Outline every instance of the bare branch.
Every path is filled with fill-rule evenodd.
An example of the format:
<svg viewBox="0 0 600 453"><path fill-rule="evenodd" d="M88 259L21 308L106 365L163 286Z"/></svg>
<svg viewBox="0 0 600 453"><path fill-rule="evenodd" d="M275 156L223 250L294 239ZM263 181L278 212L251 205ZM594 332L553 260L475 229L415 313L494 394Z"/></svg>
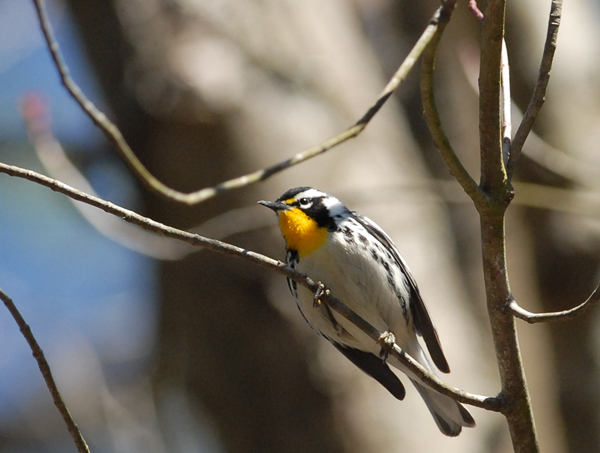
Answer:
<svg viewBox="0 0 600 453"><path fill-rule="evenodd" d="M10 297L0 289L0 297L16 322L20 330L30 347L30 348L52 397L55 405L59 411L77 448L80 453L90 453L87 444L61 396L43 352L32 332L29 326L26 322Z"/></svg>
<svg viewBox="0 0 600 453"><path fill-rule="evenodd" d="M321 154L360 134L409 73L438 28L440 23L449 19L456 0L442 0L442 5L436 12L421 36L375 102L357 123L338 135L275 165L190 193L184 193L168 187L152 175L141 162L126 142L118 128L86 97L69 75L69 70L62 57L59 46L54 36L47 14L43 0L33 0L35 5L42 31L56 67L59 72L63 85L84 111L105 134L114 145L131 169L148 187L169 198L188 205L194 205L213 197L221 192L239 188L265 180L277 173Z"/></svg>
<svg viewBox="0 0 600 453"><path fill-rule="evenodd" d="M499 89L501 85L501 63L502 45L504 38L504 29L506 0L492 0L487 3L482 30L482 44L480 56L479 83L479 123L481 158L481 179L480 186L487 195L496 191L495 196L500 195L497 191L501 189L506 190L506 170L503 162L502 151L501 102L502 95Z"/></svg>
<svg viewBox="0 0 600 453"><path fill-rule="evenodd" d="M435 145L439 151L449 169L451 175L453 175L476 205L480 205L485 201L484 194L462 164L451 145L443 129L435 102L433 82L433 73L435 62L435 56L437 48L443 32L448 21L444 20L439 26L423 54L423 63L421 71L421 94L424 111L424 115Z"/></svg>
<svg viewBox="0 0 600 453"><path fill-rule="evenodd" d="M573 308L559 312L537 313L533 313L526 310L519 306L517 302L513 299L510 300L508 307L514 316L531 324L543 322L548 322L569 321L587 312L595 306L600 299L600 284L588 298L588 299L579 305Z"/></svg>
<svg viewBox="0 0 600 453"><path fill-rule="evenodd" d="M507 170L509 179L513 176L517 161L521 153L524 144L533 126L539 112L545 100L545 96L557 42L557 38L562 12L562 0L552 0L547 33L538 79L533 93L523 119L515 135L513 142L511 146L510 157Z"/></svg>
<svg viewBox="0 0 600 453"><path fill-rule="evenodd" d="M506 0L488 0L485 11L482 30L479 78L479 114L481 181L480 186L487 196L486 204L477 206L480 216L483 270L488 311L502 386L502 395L508 402L504 409L514 451L522 453L540 452L531 403L519 345L514 317L506 312L505 306L510 294L506 260L505 225L505 212L513 197L513 192L507 177L507 169L504 164L503 151L501 72L506 8Z"/></svg>
<svg viewBox="0 0 600 453"><path fill-rule="evenodd" d="M501 397L489 397L471 394L452 387L446 384L405 352L395 343L391 350L391 354L420 378L424 384L440 393L450 397L459 402L472 405L478 407L491 411L502 412L504 405ZM350 321L358 327L372 339L377 342L381 339L382 333L354 312L341 301L330 294L325 294L319 298L326 303L334 310Z"/></svg>
<svg viewBox="0 0 600 453"><path fill-rule="evenodd" d="M263 266L295 281L299 284L314 292L320 288L320 284L312 280L307 276L287 266L283 263L258 253L254 252L220 241L203 237L165 225L109 202L75 189L61 182L32 171L0 163L0 172L37 183L77 200L99 208L147 230L197 246L206 248L216 252L244 259L253 263ZM437 376L425 369L396 346L392 352L399 360L418 376L422 378L424 384L461 402L494 411L501 411L502 407L500 398L473 395L444 384ZM377 342L382 334L351 310L338 299L331 295L324 295L320 298L335 310L355 324Z"/></svg>

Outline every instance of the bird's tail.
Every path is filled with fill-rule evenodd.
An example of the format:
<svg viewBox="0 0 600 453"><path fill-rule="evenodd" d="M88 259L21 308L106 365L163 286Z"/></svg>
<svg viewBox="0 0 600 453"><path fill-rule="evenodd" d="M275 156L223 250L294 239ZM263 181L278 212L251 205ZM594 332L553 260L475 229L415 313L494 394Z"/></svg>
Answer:
<svg viewBox="0 0 600 453"><path fill-rule="evenodd" d="M411 380L417 389L432 415L437 425L442 433L448 436L454 437L459 435L462 431L462 427L475 427L475 421L467 409L461 404L449 397L441 394L433 390L421 383L415 375L396 359L391 357L388 362L405 373ZM422 365L434 374L436 374L431 364L418 343L407 345L407 352Z"/></svg>
<svg viewBox="0 0 600 453"><path fill-rule="evenodd" d="M453 437L457 436L461 433L462 427L475 427L475 421L469 412L464 406L450 398L424 386L424 385L411 379L426 404L441 432L446 435Z"/></svg>

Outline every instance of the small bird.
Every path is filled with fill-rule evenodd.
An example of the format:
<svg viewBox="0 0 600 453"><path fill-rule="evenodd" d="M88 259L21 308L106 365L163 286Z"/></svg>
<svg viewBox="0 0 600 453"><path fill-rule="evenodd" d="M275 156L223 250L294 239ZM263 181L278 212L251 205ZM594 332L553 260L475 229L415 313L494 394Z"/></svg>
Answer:
<svg viewBox="0 0 600 453"><path fill-rule="evenodd" d="M286 243L286 260L288 265L321 283L336 297L381 332L390 332L399 346L422 365L433 372L433 368L420 345L418 336L422 337L436 367L445 374L450 371L434 326L425 306L416 283L395 245L386 233L370 219L360 213L350 210L335 197L310 187L299 187L288 190L274 202L262 201L257 202L278 214L280 228ZM288 285L302 314L311 327L328 340L345 356L359 368L379 382L397 399L402 400L405 395L405 388L396 374L389 368L388 363L406 374L420 393L441 432L448 436L458 436L463 427L475 427L475 421L466 408L452 399L427 387L398 360L391 356L381 356L382 348L357 327L323 303L315 303L315 295L288 278Z"/></svg>

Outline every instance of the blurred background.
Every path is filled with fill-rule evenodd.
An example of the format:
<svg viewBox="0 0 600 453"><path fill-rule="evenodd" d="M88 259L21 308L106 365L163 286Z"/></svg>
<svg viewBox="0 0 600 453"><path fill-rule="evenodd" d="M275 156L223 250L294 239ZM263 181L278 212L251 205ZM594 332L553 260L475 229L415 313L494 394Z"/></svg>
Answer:
<svg viewBox="0 0 600 453"><path fill-rule="evenodd" d="M66 402L93 452L354 452L377 451L511 452L507 428L502 416L472 408L478 426L453 439L442 436L413 388L400 403L307 328L281 278L251 264L154 237L34 184L1 175L0 190L0 287L15 301L44 350ZM137 155L160 180L181 191L191 191L273 164L339 133L363 115L414 43L439 5L435 0L273 1L194 0L49 0L49 15L73 78L91 100L114 120ZM282 259L283 246L273 214L255 204L258 199L275 199L288 188L306 184L332 193L382 226L391 235L413 271L439 332L452 372L443 379L472 393L494 395L500 390L482 286L478 216L434 150L422 117L417 67L363 134L355 140L258 185L223 194L191 209L146 191L121 162L113 148L63 89L41 35L32 1L0 0L0 161L42 172L164 223L191 230ZM519 164L517 194L507 218L509 275L515 298L530 311L566 309L583 301L597 284L600 259L598 232L600 85L598 3L592 0L566 1L547 101ZM518 327L543 452L600 452L599 341L597 309L574 322ZM0 451L10 453L76 451L25 342L7 311L0 309ZM472 175L478 179L478 22L460 1L440 46L436 68L437 101L449 138ZM508 2L507 33L516 126L535 83L546 29L549 1Z"/></svg>

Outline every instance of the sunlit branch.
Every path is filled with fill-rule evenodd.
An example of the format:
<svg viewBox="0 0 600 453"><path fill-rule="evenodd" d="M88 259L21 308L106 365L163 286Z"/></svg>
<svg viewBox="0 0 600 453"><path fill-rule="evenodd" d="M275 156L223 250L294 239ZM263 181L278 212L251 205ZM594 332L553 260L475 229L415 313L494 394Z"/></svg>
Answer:
<svg viewBox="0 0 600 453"><path fill-rule="evenodd" d="M449 18L456 0L442 0L442 6L437 10L417 42L384 89L377 100L357 123L336 136L318 145L301 152L290 158L272 166L190 193L184 193L168 187L151 174L140 161L124 139L120 131L85 95L69 75L69 70L62 56L49 21L43 0L33 0L45 39L64 86L84 111L110 140L133 171L148 187L169 198L188 205L194 205L213 197L221 192L239 188L265 180L277 173L321 154L360 134L405 78L413 67L440 24L446 22Z"/></svg>
<svg viewBox="0 0 600 453"><path fill-rule="evenodd" d="M34 182L70 197L75 200L83 202L96 207L152 232L220 253L243 259L267 268L293 280L315 293L320 288L320 284L311 280L308 276L292 269L281 262L258 253L235 246L230 244L191 233L168 226L121 207L115 204L77 190L61 182L35 172L18 167L0 163L0 172ZM445 384L436 376L424 368L396 346L392 352L404 365L422 379L423 383L436 390L461 402L494 411L501 411L503 407L500 398L475 395L459 390ZM382 334L369 324L332 295L323 295L322 301L329 304L336 311L354 323L372 338L378 341Z"/></svg>

